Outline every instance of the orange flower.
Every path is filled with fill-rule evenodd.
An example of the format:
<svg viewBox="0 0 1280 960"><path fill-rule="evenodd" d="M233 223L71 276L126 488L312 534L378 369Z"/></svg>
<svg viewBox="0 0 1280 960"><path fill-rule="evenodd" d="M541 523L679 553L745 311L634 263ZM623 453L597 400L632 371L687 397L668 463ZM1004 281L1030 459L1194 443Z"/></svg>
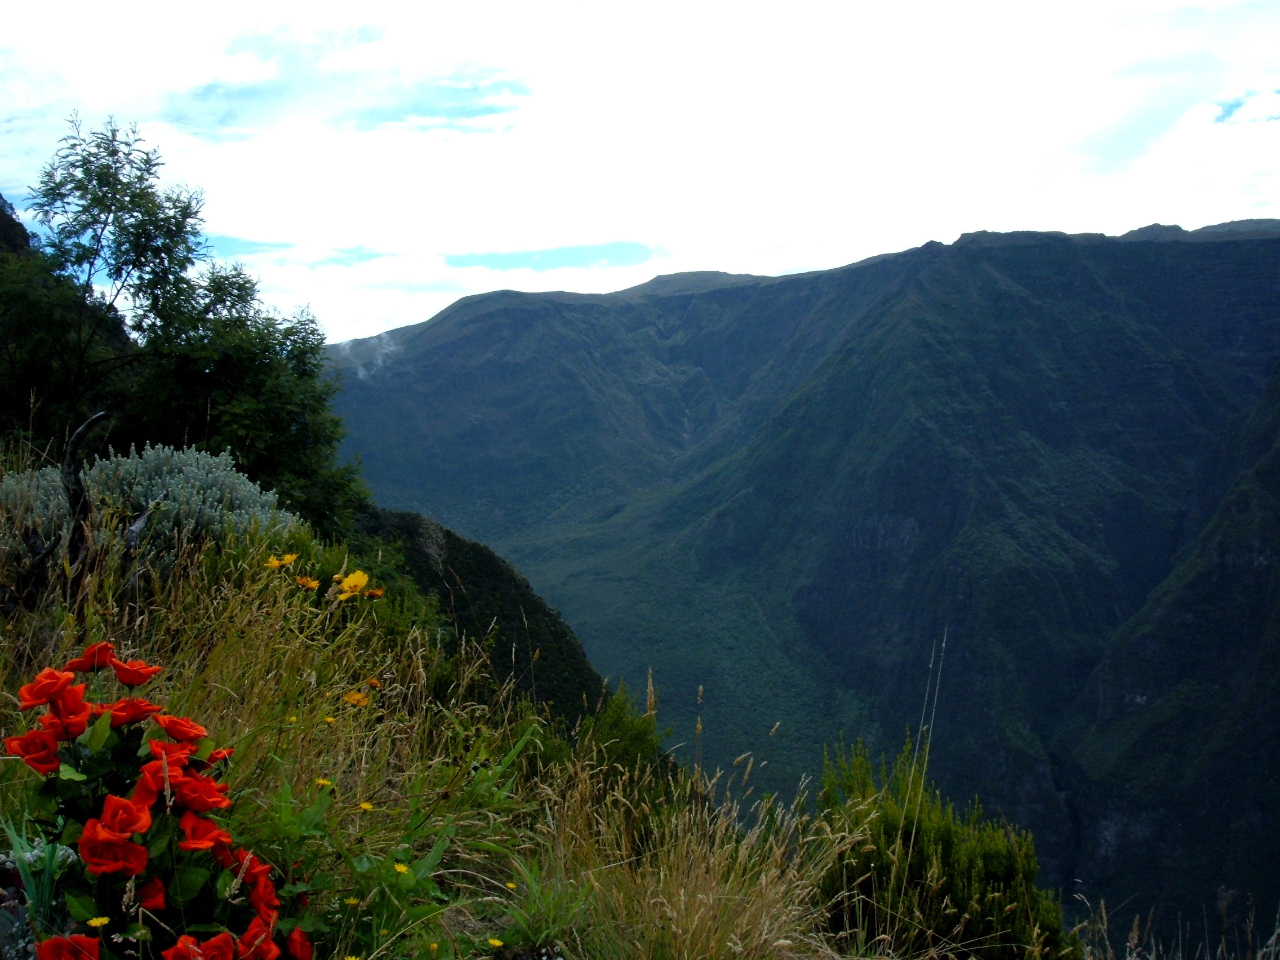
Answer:
<svg viewBox="0 0 1280 960"><path fill-rule="evenodd" d="M171 739L181 741L193 741L200 740L208 736L207 729L189 718L163 714L152 717Z"/></svg>
<svg viewBox="0 0 1280 960"><path fill-rule="evenodd" d="M304 576L297 576L295 579L299 586L307 590L317 590L320 585L320 581L316 579Z"/></svg>
<svg viewBox="0 0 1280 960"><path fill-rule="evenodd" d="M371 599L378 599L383 597L385 593L385 588L377 587L379 588L370 588L364 591L364 597Z"/></svg>
<svg viewBox="0 0 1280 960"><path fill-rule="evenodd" d="M88 646L82 656L68 662L63 669L67 671L84 672L92 672L110 666L115 657L115 648L111 642L104 641Z"/></svg>
<svg viewBox="0 0 1280 960"><path fill-rule="evenodd" d="M218 845L229 846L232 842L232 836L215 822L199 815L190 809L183 814L180 824L186 838L178 843L179 848L186 850L211 850Z"/></svg>
<svg viewBox="0 0 1280 960"><path fill-rule="evenodd" d="M74 673L46 668L39 673L32 683L20 687L19 691L21 711L44 705L73 682L75 678Z"/></svg>
<svg viewBox="0 0 1280 960"><path fill-rule="evenodd" d="M162 706L153 704L142 698L122 698L114 703L103 705L96 709L94 713L110 712L112 715L111 726L115 727L135 723L163 710Z"/></svg>
<svg viewBox="0 0 1280 960"><path fill-rule="evenodd" d="M350 691L343 696L344 701L354 706L360 707L364 707L369 705L371 701L369 695L359 691Z"/></svg>
<svg viewBox="0 0 1280 960"><path fill-rule="evenodd" d="M161 666L152 666L141 660L121 661L113 658L111 664L119 681L126 686L135 687L146 683L165 668Z"/></svg>
<svg viewBox="0 0 1280 960"><path fill-rule="evenodd" d="M46 775L57 771L62 764L58 755L59 745L58 739L48 729L32 730L25 735L6 738L4 742L5 749L10 755L19 756L36 772Z"/></svg>

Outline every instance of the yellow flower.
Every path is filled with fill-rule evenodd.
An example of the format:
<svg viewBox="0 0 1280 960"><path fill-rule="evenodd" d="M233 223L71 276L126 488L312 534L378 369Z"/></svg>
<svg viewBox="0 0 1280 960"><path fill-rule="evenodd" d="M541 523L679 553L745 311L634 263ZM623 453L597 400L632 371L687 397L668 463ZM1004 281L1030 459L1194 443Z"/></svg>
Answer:
<svg viewBox="0 0 1280 960"><path fill-rule="evenodd" d="M514 890L518 889L518 885L516 883L508 881L505 885L509 890Z"/></svg>
<svg viewBox="0 0 1280 960"><path fill-rule="evenodd" d="M367 811L372 811L375 809L373 804L367 801L363 801L358 804L360 810Z"/></svg>
<svg viewBox="0 0 1280 960"><path fill-rule="evenodd" d="M349 955L344 958L344 960L363 960L360 956Z"/></svg>
<svg viewBox="0 0 1280 960"><path fill-rule="evenodd" d="M381 681L376 676L364 681L367 685L376 689L380 689L383 685Z"/></svg>
<svg viewBox="0 0 1280 960"><path fill-rule="evenodd" d="M436 953L438 950L438 942L433 942L429 944L429 948L432 953Z"/></svg>
<svg viewBox="0 0 1280 960"><path fill-rule="evenodd" d="M264 562L264 566L275 569L286 565L284 560L273 555L268 558L268 560Z"/></svg>
<svg viewBox="0 0 1280 960"><path fill-rule="evenodd" d="M359 707L365 707L369 705L371 701L369 695L360 691L352 691L347 693L343 696L343 700L349 704Z"/></svg>
<svg viewBox="0 0 1280 960"><path fill-rule="evenodd" d="M496 938L490 937L488 940L489 945L495 947L501 947L505 944L501 940Z"/></svg>
<svg viewBox="0 0 1280 960"><path fill-rule="evenodd" d="M357 570L341 580L339 586L340 592L337 599L343 600L360 595L368 583L368 575L361 570Z"/></svg>
<svg viewBox="0 0 1280 960"><path fill-rule="evenodd" d="M300 554L294 553L282 555L281 559L282 565L290 565L298 559L299 555Z"/></svg>
<svg viewBox="0 0 1280 960"><path fill-rule="evenodd" d="M344 900L345 904L351 906L355 906L360 903L360 899L356 897L349 897Z"/></svg>
<svg viewBox="0 0 1280 960"><path fill-rule="evenodd" d="M322 721L329 724L333 724L336 722L336 718L332 716L324 716Z"/></svg>
<svg viewBox="0 0 1280 960"><path fill-rule="evenodd" d="M333 786L333 781L327 778L319 777L321 778L316 778L315 782L318 786L325 787L329 787Z"/></svg>
<svg viewBox="0 0 1280 960"><path fill-rule="evenodd" d="M100 928L106 926L110 921L109 917L101 916L90 918L87 922L87 925L94 928Z"/></svg>
<svg viewBox="0 0 1280 960"><path fill-rule="evenodd" d="M299 576L295 578L298 585L302 588L308 590L317 590L321 583L316 579L304 576Z"/></svg>
<svg viewBox="0 0 1280 960"><path fill-rule="evenodd" d="M407 864L401 863L396 863L394 866L395 871L402 874L406 874L409 873L410 869Z"/></svg>
<svg viewBox="0 0 1280 960"><path fill-rule="evenodd" d="M291 723L295 723L299 720L297 715L291 715L287 717L287 722Z"/></svg>

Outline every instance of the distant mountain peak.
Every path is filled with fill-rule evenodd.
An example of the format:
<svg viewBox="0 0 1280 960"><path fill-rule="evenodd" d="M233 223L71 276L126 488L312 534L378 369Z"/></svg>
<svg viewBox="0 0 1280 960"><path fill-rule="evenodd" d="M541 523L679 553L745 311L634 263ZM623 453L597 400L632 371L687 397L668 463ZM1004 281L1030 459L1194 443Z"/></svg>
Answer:
<svg viewBox="0 0 1280 960"><path fill-rule="evenodd" d="M695 293L726 286L734 286L764 281L774 278L745 274L735 274L719 271L694 271L682 273L660 275L642 284L619 291L617 295L636 296L666 296L687 293Z"/></svg>

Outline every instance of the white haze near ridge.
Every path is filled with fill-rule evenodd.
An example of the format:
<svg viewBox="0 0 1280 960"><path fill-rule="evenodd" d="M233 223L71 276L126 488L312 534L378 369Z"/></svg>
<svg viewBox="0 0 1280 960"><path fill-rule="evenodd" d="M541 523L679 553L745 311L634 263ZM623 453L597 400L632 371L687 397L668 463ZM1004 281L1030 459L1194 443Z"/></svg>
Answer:
<svg viewBox="0 0 1280 960"><path fill-rule="evenodd" d="M461 296L495 289L612 291L664 274L702 269L773 275L831 267L980 229L1119 233L1149 222L1204 224L1276 214L1277 176L1280 7L1269 4L1081 3L1059 8L1024 3L916 4L872 9L862 4L796 3L782 16L775 5L709 3L694 5L515 4L423 13L375 2L352 8L231 3L185 24L174 7L140 4L132 17L88 4L57 15L58 57L36 39L48 33L55 10L16 10L0 48L0 79L11 103L1 112L11 164L0 190L32 184L73 107L92 125L109 113L138 125L165 156L167 178L203 188L208 233L288 246L237 257L261 280L264 300L285 310L309 302L332 341L422 322ZM411 116L362 128L345 114L434 82L507 82L528 91L489 98L509 111L459 119L448 129L431 129ZM655 254L639 266L504 270L449 265L449 255L528 251L616 242L646 244ZM195 130L172 119L172 105L215 82L233 97L275 91L279 101L251 103L245 123ZM378 256L339 262L355 246ZM305 67L308 84L288 85ZM1243 101L1224 122L1224 104Z"/></svg>

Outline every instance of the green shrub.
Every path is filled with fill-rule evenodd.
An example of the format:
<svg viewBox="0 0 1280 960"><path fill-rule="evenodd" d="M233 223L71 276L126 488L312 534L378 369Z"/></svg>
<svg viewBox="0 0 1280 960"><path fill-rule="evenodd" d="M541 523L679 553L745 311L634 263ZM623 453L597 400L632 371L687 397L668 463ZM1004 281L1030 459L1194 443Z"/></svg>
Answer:
<svg viewBox="0 0 1280 960"><path fill-rule="evenodd" d="M155 552L167 552L176 543L223 537L255 528L284 530L299 523L293 515L278 509L275 494L264 491L237 470L229 452L215 456L192 449L183 450L147 445L142 451L98 459L84 471L84 481L95 510L131 525L148 513L140 536ZM40 470L9 474L0 479L0 509L11 518L0 534L0 551L24 550L19 530L34 531L46 542L62 532L68 523L69 509L58 468L48 467Z"/></svg>
<svg viewBox="0 0 1280 960"><path fill-rule="evenodd" d="M831 898L830 921L833 934L850 946L887 950L903 955L973 955L988 958L1009 958L1078 956L1077 941L1062 929L1062 908L1055 895L1036 886L1038 866L1032 835L1007 823L987 819L977 801L961 816L926 778L922 757L909 741L895 762L876 771L864 744L827 758L821 801L836 828L865 822L870 838L844 856L827 874L823 893Z"/></svg>

